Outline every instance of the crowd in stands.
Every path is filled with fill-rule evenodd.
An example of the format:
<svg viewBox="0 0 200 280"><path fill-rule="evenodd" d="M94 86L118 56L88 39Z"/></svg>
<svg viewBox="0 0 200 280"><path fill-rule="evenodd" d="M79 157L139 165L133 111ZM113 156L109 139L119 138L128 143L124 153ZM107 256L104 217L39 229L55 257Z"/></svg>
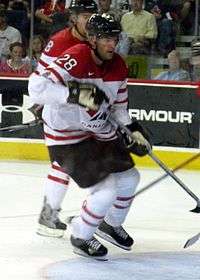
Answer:
<svg viewBox="0 0 200 280"><path fill-rule="evenodd" d="M194 36L195 32L195 0L129 0L114 0L96 0L99 8L99 13L106 13L111 15L120 22L123 30L120 36L116 51L122 55L125 59L129 56L144 56L148 59L149 57L162 58L168 70L163 73L147 78L158 79L191 80L193 76L188 71L190 62L189 55L187 63L181 65L181 59L182 53L178 49L178 44L180 36ZM34 35L30 41L31 11L31 0L0 0L0 72L12 72L18 74L28 74L36 68L39 57L50 36L59 30L68 27L72 25L69 8L71 0L34 0Z"/></svg>

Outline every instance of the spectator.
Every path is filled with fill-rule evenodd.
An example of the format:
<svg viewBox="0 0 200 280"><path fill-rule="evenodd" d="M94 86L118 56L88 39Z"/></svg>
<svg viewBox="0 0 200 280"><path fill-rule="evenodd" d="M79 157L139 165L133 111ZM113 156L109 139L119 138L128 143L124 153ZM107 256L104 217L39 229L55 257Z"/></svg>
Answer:
<svg viewBox="0 0 200 280"><path fill-rule="evenodd" d="M182 2L183 0L160 0L150 0L146 1L145 9L149 11L155 6L158 6L161 11L162 18L165 19L172 21L174 29L176 34L180 34L180 28L181 16Z"/></svg>
<svg viewBox="0 0 200 280"><path fill-rule="evenodd" d="M121 24L123 29L133 41L132 43L132 47L130 51L131 54L146 54L150 53L152 40L156 39L157 35L157 27L156 23L155 16L148 12L143 9L143 0L131 0L132 4L132 11L127 13L122 16Z"/></svg>
<svg viewBox="0 0 200 280"><path fill-rule="evenodd" d="M30 18L29 20L30 14L29 5L27 1L23 0L15 0L9 2L8 10L6 12L8 24L14 27L19 30L22 36L22 41L28 41L30 29Z"/></svg>
<svg viewBox="0 0 200 280"><path fill-rule="evenodd" d="M8 56L9 52L9 45L15 42L21 42L21 35L19 31L15 28L7 24L6 14L4 10L0 11L0 58L5 57L5 58Z"/></svg>
<svg viewBox="0 0 200 280"><path fill-rule="evenodd" d="M124 14L130 11L131 9L131 7L129 3L129 0L123 0L118 3L119 7L119 8L122 12L122 14Z"/></svg>
<svg viewBox="0 0 200 280"><path fill-rule="evenodd" d="M0 64L0 72L12 73L24 75L29 75L31 71L31 65L28 61L23 59L24 48L23 47L22 43L18 42L14 42L16 43L11 44L9 48L10 48L10 58Z"/></svg>
<svg viewBox="0 0 200 280"><path fill-rule="evenodd" d="M67 10L65 10L65 1L61 0L54 1L52 0L46 0L43 5L36 9L35 14L35 15L38 20L36 27L35 33L40 34L42 34L45 39L46 39L52 34L68 25L69 18L69 14Z"/></svg>
<svg viewBox="0 0 200 280"><path fill-rule="evenodd" d="M5 0L0 0L0 10L6 10L8 5L7 1L8 2L9 1Z"/></svg>
<svg viewBox="0 0 200 280"><path fill-rule="evenodd" d="M181 29L181 33L185 35L194 35L195 25L195 0L182 0L182 7L180 11L181 23L180 27Z"/></svg>
<svg viewBox="0 0 200 280"><path fill-rule="evenodd" d="M118 9L111 7L112 1L113 0L98 0L99 9L99 13L101 14L105 13L111 15L115 20L120 21L121 21L122 13L122 11Z"/></svg>
<svg viewBox="0 0 200 280"><path fill-rule="evenodd" d="M162 72L153 79L156 80L170 80L185 81L189 81L191 80L190 75L187 71L181 68L180 63L180 54L178 51L174 50L168 54L168 61L169 69L166 71Z"/></svg>
<svg viewBox="0 0 200 280"><path fill-rule="evenodd" d="M5 10L6 8L5 4L0 2L0 10Z"/></svg>
<svg viewBox="0 0 200 280"><path fill-rule="evenodd" d="M41 35L36 35L33 37L32 44L30 47L32 50L32 55L31 62L34 70L37 66L37 63L39 60L42 53L44 46L45 48L46 43L44 39Z"/></svg>
<svg viewBox="0 0 200 280"><path fill-rule="evenodd" d="M28 12L29 8L29 4L28 1L24 0L12 0L14 1L9 1L8 10L22 10L20 11L24 10L24 11Z"/></svg>
<svg viewBox="0 0 200 280"><path fill-rule="evenodd" d="M160 1L155 2L155 0L153 4L148 7L150 12L155 16L158 30L158 35L155 42L155 51L164 56L167 56L169 52L176 48L176 35L175 26L173 20L168 18L163 14L162 9L162 5L160 5Z"/></svg>

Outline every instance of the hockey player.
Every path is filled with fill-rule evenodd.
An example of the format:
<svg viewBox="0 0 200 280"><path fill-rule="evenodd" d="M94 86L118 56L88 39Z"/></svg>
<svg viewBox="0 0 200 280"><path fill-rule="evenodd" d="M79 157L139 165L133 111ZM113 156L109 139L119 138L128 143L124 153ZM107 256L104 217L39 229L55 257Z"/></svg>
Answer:
<svg viewBox="0 0 200 280"><path fill-rule="evenodd" d="M61 180L67 180L61 175L68 173L81 188L87 188L89 193L82 205L79 216L71 219L72 230L71 241L75 253L95 258L106 259L107 249L94 236L95 232L101 237L126 250L130 250L134 240L122 227L131 205L135 189L139 182L139 174L129 153L130 151L141 156L148 154L149 143L141 126L136 122L132 122L127 111L127 68L121 57L114 52L121 29L119 23L109 16L95 14L88 20L87 27L90 46L85 44L76 45L65 52L47 67L43 75L31 74L29 82L29 93L33 102L44 105L43 113L45 138L53 164L55 177L59 175ZM110 120L111 113L131 130L136 141L132 142L128 139L129 143L127 147L117 133L117 127Z"/></svg>
<svg viewBox="0 0 200 280"><path fill-rule="evenodd" d="M72 0L70 7L70 10L73 23L73 27L64 29L58 32L50 38L49 42L44 50L38 63L37 72L42 75L46 67L67 49L75 45L83 42L87 39L86 36L85 26L88 19L93 13L97 12L97 3L93 0ZM66 225L60 221L58 215L61 204L67 190L69 182L69 176L64 172L57 169L59 168L52 163L52 165L47 178L45 182L45 187L44 194L45 196L44 203L39 219L39 225L37 233L41 235L56 237L62 237L66 228ZM36 111L35 113L39 114L38 111L43 107L35 105L32 109ZM57 143L61 143L59 139L56 139Z"/></svg>
<svg viewBox="0 0 200 280"><path fill-rule="evenodd" d="M38 63L37 71L41 74L44 69L53 61L67 49L86 40L86 35L85 26L87 21L92 14L97 12L97 3L93 0L72 0L69 9L70 9L71 19L73 26L70 28L65 28L54 34L49 40L44 50Z"/></svg>

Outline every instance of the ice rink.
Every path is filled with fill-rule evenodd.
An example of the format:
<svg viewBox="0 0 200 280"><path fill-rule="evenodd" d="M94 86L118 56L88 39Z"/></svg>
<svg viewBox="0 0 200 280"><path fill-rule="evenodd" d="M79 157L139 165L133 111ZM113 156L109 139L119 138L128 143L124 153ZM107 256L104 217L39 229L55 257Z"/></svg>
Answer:
<svg viewBox="0 0 200 280"><path fill-rule="evenodd" d="M127 252L105 242L103 243L109 248L109 261L103 262L92 260L74 255L69 240L70 231L66 232L65 238L59 239L41 237L35 233L38 216L42 204L43 190L43 183L49 168L48 163L18 162L10 162L0 161L0 168L0 275L1 280L37 280L41 279L60 280L170 280L200 280L200 241L187 249L183 249L183 245L188 238L200 231L200 214L195 214L188 211L196 206L196 202L178 185L170 177L166 179L135 199L125 224L125 228L133 237L135 241L132 251ZM85 193L72 182L63 203L62 218L78 213L78 210ZM183 181L196 195L200 197L200 171L181 171L176 173ZM140 169L142 178L139 188L140 188L164 173L158 169Z"/></svg>

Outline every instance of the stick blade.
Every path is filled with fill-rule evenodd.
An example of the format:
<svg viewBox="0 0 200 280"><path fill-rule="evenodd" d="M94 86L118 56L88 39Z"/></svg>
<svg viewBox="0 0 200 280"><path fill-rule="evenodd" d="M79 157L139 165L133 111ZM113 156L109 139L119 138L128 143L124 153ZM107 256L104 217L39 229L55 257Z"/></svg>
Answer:
<svg viewBox="0 0 200 280"><path fill-rule="evenodd" d="M189 211L195 213L200 213L200 207L198 206L197 206L193 209Z"/></svg>
<svg viewBox="0 0 200 280"><path fill-rule="evenodd" d="M198 241L200 237L200 233L199 233L195 235L194 236L187 240L184 246L184 248L189 248L187 247L191 246Z"/></svg>

